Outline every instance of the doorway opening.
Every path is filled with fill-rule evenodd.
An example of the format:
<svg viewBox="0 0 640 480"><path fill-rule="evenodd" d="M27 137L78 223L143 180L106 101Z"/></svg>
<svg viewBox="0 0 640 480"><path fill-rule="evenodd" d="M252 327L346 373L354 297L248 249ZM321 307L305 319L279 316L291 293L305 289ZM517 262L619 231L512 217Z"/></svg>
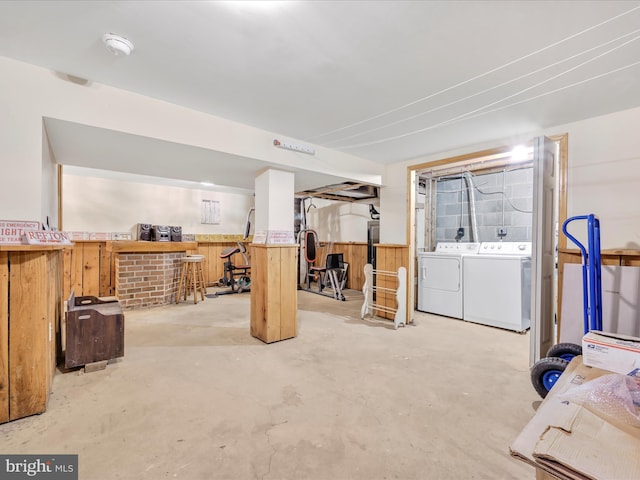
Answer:
<svg viewBox="0 0 640 480"><path fill-rule="evenodd" d="M533 204L533 141L525 149L525 155L514 158L514 144L408 167L408 231L410 263L409 279L413 279L413 288L409 288L410 305L417 306L419 272L418 257L421 252L433 252L439 242L535 242L535 235L532 218ZM566 194L568 151L568 134L549 137L556 145L554 166L556 182L554 189L554 209L552 217L545 220L557 233L557 225L566 219ZM567 240L556 233L556 248L564 248ZM557 310L557 276L553 283L554 304Z"/></svg>

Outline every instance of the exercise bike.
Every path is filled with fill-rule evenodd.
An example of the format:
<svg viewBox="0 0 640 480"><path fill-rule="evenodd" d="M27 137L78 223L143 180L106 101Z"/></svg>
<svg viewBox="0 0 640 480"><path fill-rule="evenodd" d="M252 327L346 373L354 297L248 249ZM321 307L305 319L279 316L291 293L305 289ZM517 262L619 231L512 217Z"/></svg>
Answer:
<svg viewBox="0 0 640 480"><path fill-rule="evenodd" d="M219 285L230 287L230 289L217 292L214 296L229 294L240 293L250 291L251 282L250 275L250 264L246 252L247 251L245 245L239 241L236 246L224 249L218 256L224 260L224 272L223 277L218 281ZM243 240L245 240L250 236L251 222L251 215L256 211L253 206L248 212ZM235 264L232 260L233 256L238 253L242 255L245 264Z"/></svg>
<svg viewBox="0 0 640 480"><path fill-rule="evenodd" d="M246 248L242 242L237 242L237 246L226 248L219 255L220 258L225 260L224 265L224 274L218 283L223 286L227 286L231 289L217 292L216 295L221 295L246 292L250 290L251 283L250 274L250 267L246 252ZM238 253L242 254L244 264L234 264L232 256Z"/></svg>

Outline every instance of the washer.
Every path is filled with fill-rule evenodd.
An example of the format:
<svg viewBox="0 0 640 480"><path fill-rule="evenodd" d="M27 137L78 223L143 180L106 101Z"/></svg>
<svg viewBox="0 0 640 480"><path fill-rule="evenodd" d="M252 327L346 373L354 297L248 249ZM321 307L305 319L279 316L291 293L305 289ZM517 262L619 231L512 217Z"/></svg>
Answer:
<svg viewBox="0 0 640 480"><path fill-rule="evenodd" d="M464 296L464 320L520 332L527 330L530 326L531 288L531 256L532 246L531 242L482 242L478 255L464 257L464 278L463 282Z"/></svg>
<svg viewBox="0 0 640 480"><path fill-rule="evenodd" d="M437 244L435 252L418 253L418 310L425 312L461 319L463 318L463 270L462 259L470 255L476 255L480 247L480 243L464 243L442 242Z"/></svg>

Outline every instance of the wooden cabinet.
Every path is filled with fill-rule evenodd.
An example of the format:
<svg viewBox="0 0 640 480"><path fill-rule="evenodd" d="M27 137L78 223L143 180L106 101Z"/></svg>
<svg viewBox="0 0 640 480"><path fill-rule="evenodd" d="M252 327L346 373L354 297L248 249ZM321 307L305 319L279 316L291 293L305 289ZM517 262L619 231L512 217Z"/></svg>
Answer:
<svg viewBox="0 0 640 480"><path fill-rule="evenodd" d="M267 343L271 343L297 336L297 245L285 246L261 245L252 245L252 258L251 309L251 335Z"/></svg>
<svg viewBox="0 0 640 480"><path fill-rule="evenodd" d="M0 245L0 423L20 418L45 411L51 389L56 363L56 343L62 310L62 246L17 246Z"/></svg>

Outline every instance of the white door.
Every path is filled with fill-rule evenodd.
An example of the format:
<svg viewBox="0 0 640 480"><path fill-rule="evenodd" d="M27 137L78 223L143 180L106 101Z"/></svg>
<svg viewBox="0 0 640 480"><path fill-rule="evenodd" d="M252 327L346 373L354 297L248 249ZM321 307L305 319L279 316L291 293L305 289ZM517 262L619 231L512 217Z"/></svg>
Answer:
<svg viewBox="0 0 640 480"><path fill-rule="evenodd" d="M554 309L553 286L555 266L555 228L554 221L556 174L555 167L556 143L545 137L536 137L534 141L533 180L533 233L531 297L531 338L530 361L531 365L545 355L554 342Z"/></svg>

